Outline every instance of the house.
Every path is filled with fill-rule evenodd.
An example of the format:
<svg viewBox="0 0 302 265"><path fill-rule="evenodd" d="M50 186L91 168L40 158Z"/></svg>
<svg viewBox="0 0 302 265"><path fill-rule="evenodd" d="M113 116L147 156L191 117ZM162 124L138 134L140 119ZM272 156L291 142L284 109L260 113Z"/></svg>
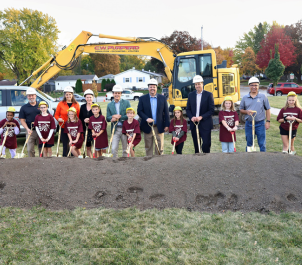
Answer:
<svg viewBox="0 0 302 265"><path fill-rule="evenodd" d="M71 86L75 87L77 79L81 79L82 83L85 84L92 84L93 79L94 80L97 81L98 79L99 78L95 75L73 75L71 76L59 76L55 81L55 86L56 90L65 90L63 89L67 86Z"/></svg>
<svg viewBox="0 0 302 265"><path fill-rule="evenodd" d="M143 70L145 69L140 70L136 70L134 66L133 68L118 74L116 74L114 79L116 84L117 84L121 85L123 89L134 89L132 88L141 89L145 89L148 87L148 83L151 78L155 78L161 84L163 75L148 71Z"/></svg>
<svg viewBox="0 0 302 265"><path fill-rule="evenodd" d="M0 86L16 86L17 85L17 81L15 80L9 81L11 80L9 80L4 79L0 81Z"/></svg>
<svg viewBox="0 0 302 265"><path fill-rule="evenodd" d="M108 75L103 76L98 79L97 83L102 83L102 80L106 79L105 80L109 79L110 81L113 80L114 80L115 75L111 74L106 74Z"/></svg>

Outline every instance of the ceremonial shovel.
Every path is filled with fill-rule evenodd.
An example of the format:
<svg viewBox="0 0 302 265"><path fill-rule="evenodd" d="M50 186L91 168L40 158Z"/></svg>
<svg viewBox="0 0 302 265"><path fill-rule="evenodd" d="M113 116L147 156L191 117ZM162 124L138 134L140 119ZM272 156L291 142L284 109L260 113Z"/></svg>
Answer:
<svg viewBox="0 0 302 265"><path fill-rule="evenodd" d="M25 147L28 142L29 138L30 138L31 134L29 134L22 149L21 153L17 153L15 157L13 157L17 159L20 158L24 158L25 155L24 152ZM35 123L32 123L31 126L31 133L33 130L33 124Z"/></svg>
<svg viewBox="0 0 302 265"><path fill-rule="evenodd" d="M155 143L157 150L159 155L161 155L161 153L159 149L157 139L154 131L153 124L153 122L151 126L148 122L148 124L151 128Z"/></svg>
<svg viewBox="0 0 302 265"><path fill-rule="evenodd" d="M117 126L118 121L117 120L113 127L111 136L109 145L108 150L108 152L107 153L103 153L102 156L108 157L112 157L114 155L110 153L110 149L112 142L115 130L116 124Z"/></svg>
<svg viewBox="0 0 302 265"><path fill-rule="evenodd" d="M252 130L253 140L253 144L250 148L250 146L247 146L247 152L258 152L260 151L259 147L255 147L255 116L257 115L257 111L252 111L253 114L251 115L252 119Z"/></svg>
<svg viewBox="0 0 302 265"><path fill-rule="evenodd" d="M2 155L2 151L5 143L8 135L9 128L10 127L6 126L6 130L2 145L1 144L0 156L3 158L7 157L4 155Z"/></svg>

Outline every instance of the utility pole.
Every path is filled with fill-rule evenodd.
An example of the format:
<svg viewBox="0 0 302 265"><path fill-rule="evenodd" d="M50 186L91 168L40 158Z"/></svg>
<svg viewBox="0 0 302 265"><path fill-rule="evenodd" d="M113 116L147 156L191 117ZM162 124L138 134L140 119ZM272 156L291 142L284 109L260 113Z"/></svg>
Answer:
<svg viewBox="0 0 302 265"><path fill-rule="evenodd" d="M203 50L203 25L201 28L201 50Z"/></svg>

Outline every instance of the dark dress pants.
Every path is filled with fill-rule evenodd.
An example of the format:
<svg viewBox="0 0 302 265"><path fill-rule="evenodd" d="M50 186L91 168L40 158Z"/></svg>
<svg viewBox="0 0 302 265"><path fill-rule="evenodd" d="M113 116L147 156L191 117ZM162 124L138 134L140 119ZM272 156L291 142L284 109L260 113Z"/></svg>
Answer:
<svg viewBox="0 0 302 265"><path fill-rule="evenodd" d="M203 130L199 128L199 135L201 139L200 138L200 143L202 143L201 147L201 151L204 153L210 153L211 141L211 130ZM196 126L194 125L193 129L191 131L192 136L195 149L195 153L199 153L197 138L196 130Z"/></svg>
<svg viewBox="0 0 302 265"><path fill-rule="evenodd" d="M69 141L68 134L66 133L64 133L64 128L61 128L61 141L63 144L63 157L67 157L67 155L69 151Z"/></svg>

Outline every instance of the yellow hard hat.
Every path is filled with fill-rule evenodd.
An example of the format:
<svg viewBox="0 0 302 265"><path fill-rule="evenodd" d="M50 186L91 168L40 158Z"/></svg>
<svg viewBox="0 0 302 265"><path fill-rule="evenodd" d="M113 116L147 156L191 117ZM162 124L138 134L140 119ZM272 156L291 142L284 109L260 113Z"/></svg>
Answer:
<svg viewBox="0 0 302 265"><path fill-rule="evenodd" d="M182 108L180 106L176 106L173 111L173 112L176 111L182 111Z"/></svg>
<svg viewBox="0 0 302 265"><path fill-rule="evenodd" d="M48 108L48 104L44 101L42 101L39 103L39 107L42 105L46 105Z"/></svg>
<svg viewBox="0 0 302 265"><path fill-rule="evenodd" d="M134 109L130 107L131 108L127 108L126 110L126 114L128 111L133 111L135 115L135 110Z"/></svg>
<svg viewBox="0 0 302 265"><path fill-rule="evenodd" d="M77 111L74 107L70 107L68 110L68 112L71 111L77 113Z"/></svg>
<svg viewBox="0 0 302 265"><path fill-rule="evenodd" d="M288 93L287 97L292 96L296 97L298 95L294 92L292 91Z"/></svg>
<svg viewBox="0 0 302 265"><path fill-rule="evenodd" d="M16 112L15 108L13 107L9 107L7 110L7 112L14 112L12 113Z"/></svg>
<svg viewBox="0 0 302 265"><path fill-rule="evenodd" d="M233 101L232 97L230 96L226 96L224 99L224 101Z"/></svg>
<svg viewBox="0 0 302 265"><path fill-rule="evenodd" d="M100 105L96 103L95 103L91 105L91 109L93 107L98 107L100 110Z"/></svg>

